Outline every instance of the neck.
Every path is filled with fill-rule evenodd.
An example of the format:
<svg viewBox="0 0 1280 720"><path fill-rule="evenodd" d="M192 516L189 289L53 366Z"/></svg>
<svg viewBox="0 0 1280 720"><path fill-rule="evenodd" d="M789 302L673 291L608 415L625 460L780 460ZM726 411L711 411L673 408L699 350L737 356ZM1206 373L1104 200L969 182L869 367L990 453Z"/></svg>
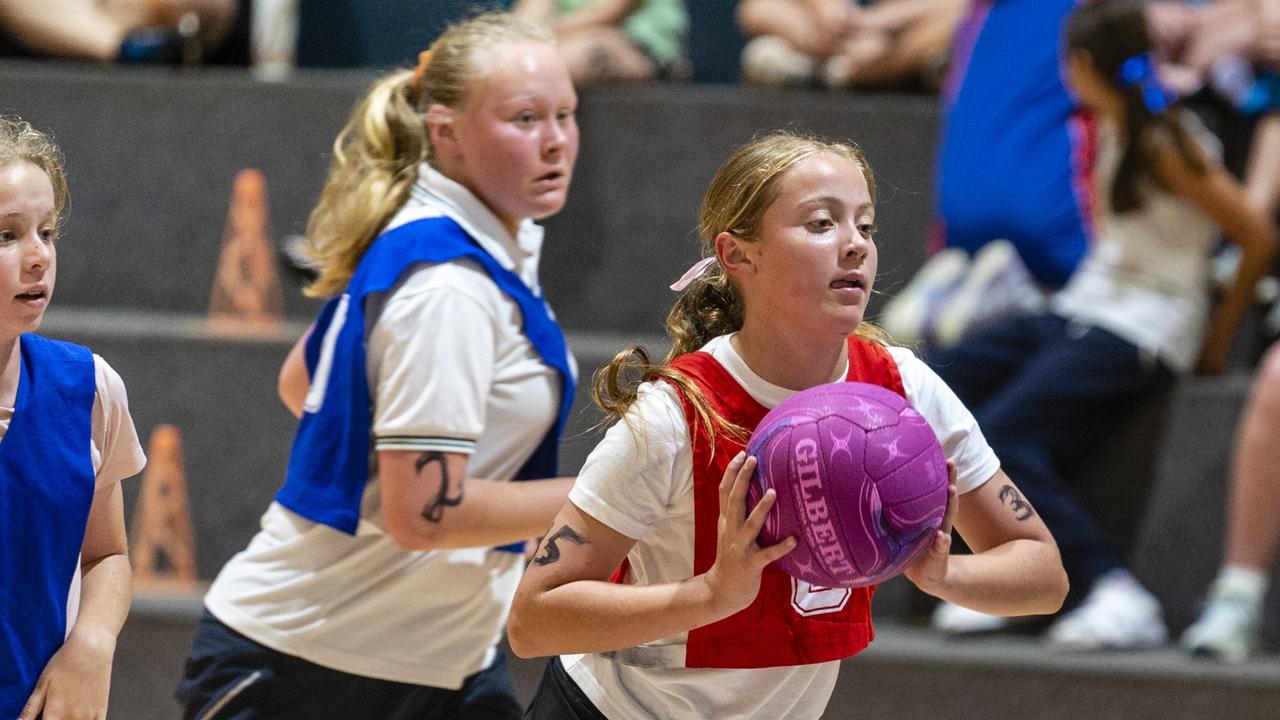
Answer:
<svg viewBox="0 0 1280 720"><path fill-rule="evenodd" d="M20 351L17 337L0 340L0 406L13 407L15 403L20 367Z"/></svg>
<svg viewBox="0 0 1280 720"><path fill-rule="evenodd" d="M779 328L754 325L748 321L733 338L735 348L752 371L769 383L792 390L801 390L831 382L844 351L846 338L842 336L816 341L797 332L782 332Z"/></svg>

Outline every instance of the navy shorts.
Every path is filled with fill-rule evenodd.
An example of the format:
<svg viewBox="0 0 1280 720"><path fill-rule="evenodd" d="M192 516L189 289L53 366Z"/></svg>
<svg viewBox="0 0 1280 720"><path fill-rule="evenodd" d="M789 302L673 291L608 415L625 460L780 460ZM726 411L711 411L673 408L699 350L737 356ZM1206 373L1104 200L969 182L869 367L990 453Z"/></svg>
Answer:
<svg viewBox="0 0 1280 720"><path fill-rule="evenodd" d="M354 718L375 718L391 720L513 720L520 717L520 709L503 654L488 668L468 677L460 689L454 690L400 683L353 675L330 669L265 647L229 628L206 611L199 623L176 695L183 708L183 720L350 720Z"/></svg>
<svg viewBox="0 0 1280 720"><path fill-rule="evenodd" d="M524 715L524 720L608 720L605 716L596 708L566 671L559 657L552 657L548 662L541 681L532 702Z"/></svg>

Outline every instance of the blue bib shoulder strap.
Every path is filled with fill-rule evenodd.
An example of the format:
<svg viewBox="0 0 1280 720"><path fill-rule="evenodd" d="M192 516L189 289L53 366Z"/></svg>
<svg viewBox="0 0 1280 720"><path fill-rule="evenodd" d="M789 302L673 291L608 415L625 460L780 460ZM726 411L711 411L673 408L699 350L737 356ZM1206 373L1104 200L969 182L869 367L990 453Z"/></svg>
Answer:
<svg viewBox="0 0 1280 720"><path fill-rule="evenodd" d="M68 595L78 561L95 488L95 477L91 459L92 411L96 390L94 360L88 348L25 334L20 337L20 366L18 391L10 427L0 440L0 565L0 718L16 717L49 659L63 643L66 631Z"/></svg>
<svg viewBox="0 0 1280 720"><path fill-rule="evenodd" d="M504 293L516 302L523 315L523 331L545 364L556 370L561 380L560 401L555 424L517 475L517 480L552 477L556 474L559 440L572 403L574 386L565 340L545 301L480 247L452 219L441 217L412 222L381 234L367 250L342 296L330 300L321 311L304 351L312 383L291 454L286 480L276 500L301 516L354 535L359 522L360 503L368 478L373 404L367 382L364 305L368 295L390 291L408 270L417 264L471 260L478 264Z"/></svg>

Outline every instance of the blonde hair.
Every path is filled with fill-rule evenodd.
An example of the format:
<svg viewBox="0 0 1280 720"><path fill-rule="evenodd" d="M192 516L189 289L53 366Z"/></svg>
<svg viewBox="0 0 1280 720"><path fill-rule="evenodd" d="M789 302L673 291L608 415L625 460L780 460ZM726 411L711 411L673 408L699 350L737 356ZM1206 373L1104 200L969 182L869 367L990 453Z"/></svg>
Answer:
<svg viewBox="0 0 1280 720"><path fill-rule="evenodd" d="M663 378L677 386L693 407L697 420L714 440L717 430L744 439L748 433L719 415L689 378L669 367L672 360L699 349L712 339L741 329L746 305L740 291L716 263L676 301L666 320L666 332L673 345L662 364L653 364L643 346L630 346L593 376L593 398L609 418L622 418L637 398L638 386L644 379ZM714 239L724 231L746 241L759 241L763 215L778 197L780 177L803 160L821 153L832 153L847 159L862 171L874 203L876 195L874 176L862 152L853 144L826 141L818 138L782 131L759 137L738 148L719 169L704 198L699 215L698 230L702 257L714 256ZM882 345L889 344L884 332L863 321L854 334Z"/></svg>
<svg viewBox="0 0 1280 720"><path fill-rule="evenodd" d="M455 110L463 107L476 80L484 74L482 51L499 44L526 40L553 43L553 37L544 29L505 13L486 13L449 27L433 44L424 71L397 70L376 81L334 141L332 161L325 186L307 224L308 253L319 263L319 276L305 291L312 297L327 297L345 288L365 251L408 197L423 162L434 163L434 155L425 123L425 111L436 103Z"/></svg>
<svg viewBox="0 0 1280 720"><path fill-rule="evenodd" d="M54 193L54 205L57 227L62 225L69 200L69 192L62 153L49 136L18 117L0 116L0 169L18 162L27 162L41 169L49 179Z"/></svg>

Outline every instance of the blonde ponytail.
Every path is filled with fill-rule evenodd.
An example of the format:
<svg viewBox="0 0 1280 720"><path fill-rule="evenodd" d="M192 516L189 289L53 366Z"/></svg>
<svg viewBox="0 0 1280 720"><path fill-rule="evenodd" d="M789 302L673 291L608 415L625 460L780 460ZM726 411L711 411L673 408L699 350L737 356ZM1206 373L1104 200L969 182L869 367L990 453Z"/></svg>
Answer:
<svg viewBox="0 0 1280 720"><path fill-rule="evenodd" d="M418 69L396 71L376 81L335 140L327 182L307 224L308 253L318 262L319 277L305 292L312 297L327 297L344 289L368 247L407 199L422 163L435 161L425 122L425 110L436 103L456 110L464 106L470 89L484 70L481 50L501 43L529 40L552 43L555 39L544 29L505 13L486 13L449 27L433 45Z"/></svg>

